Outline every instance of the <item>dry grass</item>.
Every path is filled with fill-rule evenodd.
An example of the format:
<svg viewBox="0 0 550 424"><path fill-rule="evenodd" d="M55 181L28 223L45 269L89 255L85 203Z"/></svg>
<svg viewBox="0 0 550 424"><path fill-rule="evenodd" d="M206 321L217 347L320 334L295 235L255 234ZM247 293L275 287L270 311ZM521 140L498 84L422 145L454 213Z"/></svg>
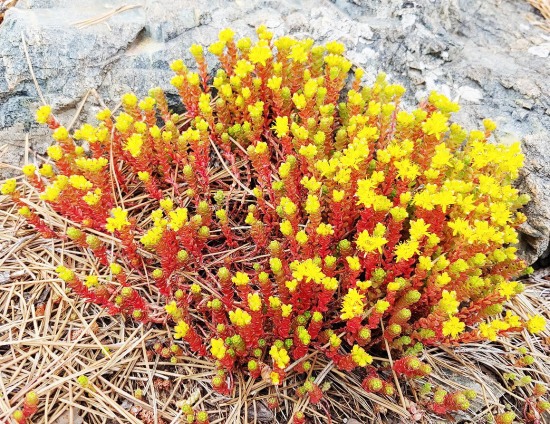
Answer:
<svg viewBox="0 0 550 424"><path fill-rule="evenodd" d="M360 423L381 423L442 422L440 417L420 412L423 399L419 397L419 388L426 380L399 384L399 401L364 392L360 386L361 374L339 372L323 355L309 354L313 365L310 372L318 384L329 382L331 387L320 406L310 405L307 399L297 399L293 390L304 380L291 372L279 389L241 375L235 375L235 388L231 397L224 397L211 390L210 380L216 369L211 362L183 355L176 366L157 357L149 360L148 353L153 343L171 338L169 330L161 325L143 325L108 315L97 307L72 297L54 271L57 265L65 264L81 275L97 272L97 265L93 257L70 242L59 240L44 240L21 220L9 198L0 196L0 422L4 422L22 403L26 393L34 389L40 397L40 409L33 422L58 424L77 423L179 423L181 416L177 403L193 398L196 407L208 411L212 423L287 423L294 412L303 410L313 423L343 423L350 419ZM482 422L486 416L504 411L504 405L510 405L520 416L529 392L521 388L513 389L502 375L510 371L532 376L534 381L550 384L550 334L547 330L540 339L525 332L513 338L492 343L466 345L454 349L436 348L426 351L423 357L435 370L429 381L450 390L473 389L479 394L472 413L446 417L443 421ZM526 292L514 299L512 309L523 318L538 312L550 319L550 278L542 271L531 278ZM32 186L26 185L33 206L53 228L63 232L71 223L42 204ZM220 168L211 174L211 180L225 180L235 196L246 197L247 188L230 172L220 155ZM529 368L512 367L519 346L527 346L537 362ZM153 300L157 295L139 275L131 281ZM274 416L266 407L266 398L274 394L280 398L281 407ZM122 200L131 204L138 200L144 215L150 204L142 197ZM77 383L77 377L86 375L91 383L85 389ZM101 234L102 241L113 246L118 240ZM143 390L144 400L137 400L133 394L137 388ZM376 360L391 362L391 357L385 356ZM529 0L544 5L546 0ZM84 25L97 23L91 21L78 23ZM213 262L224 259L214 256Z"/></svg>
<svg viewBox="0 0 550 424"><path fill-rule="evenodd" d="M534 22L535 25L538 25L549 31L550 31L550 0L528 0L531 5L541 14L544 19L542 22Z"/></svg>
<svg viewBox="0 0 550 424"><path fill-rule="evenodd" d="M528 0L530 4L538 10L539 10L541 14L545 19L550 20L550 1L548 0Z"/></svg>
<svg viewBox="0 0 550 424"><path fill-rule="evenodd" d="M209 412L213 423L253 423L260 422L287 423L293 412L302 410L316 423L342 423L350 417L363 422L413 422L414 415L420 422L437 422L437 417L416 412L416 403L421 404L418 393L421 382L401 384L401 396L397 401L366 393L360 387L361 375L337 371L323 355L311 354L313 365L311 374L319 382L330 382L331 388L321 406L308 405L307 399L296 399L294 389L302 380L291 373L280 389L235 374L235 391L230 399L211 391L210 379L215 370L210 362L189 356L180 357L177 366L156 357L149 361L147 353L153 343L171 337L169 330L161 325L143 325L110 316L95 306L73 298L53 270L62 262L83 276L98 269L93 257L71 243L60 240L44 240L21 220L8 197L0 198L0 423L20 407L26 392L34 390L40 395L40 410L35 423L180 423L177 402L197 397L196 406ZM527 369L514 369L517 373L531 375L535 381L550 384L549 332L538 338L524 332L514 338L493 343L465 345L455 349L443 348L429 349L423 358L435 368L430 382L452 390L472 388L479 393L474 415L460 415L456 418L476 423L488 414L502 412L504 404L510 404L519 413L530 393L523 388L512 389L501 375L512 370L511 364L518 357L517 346L527 345L538 362ZM528 290L514 300L513 309L522 317L539 312L550 318L550 282L542 271L531 279ZM72 223L41 205L30 185L25 185L33 205L53 228L62 231ZM265 399L272 394L277 394L283 405L274 418L265 405ZM132 283L153 299L155 295L143 277L135 276ZM233 180L228 169L221 168L212 174L213 179ZM79 375L86 375L90 382L90 388L82 388L76 381ZM138 387L144 391L143 402L134 398L133 393ZM103 235L103 242L114 245L117 240Z"/></svg>

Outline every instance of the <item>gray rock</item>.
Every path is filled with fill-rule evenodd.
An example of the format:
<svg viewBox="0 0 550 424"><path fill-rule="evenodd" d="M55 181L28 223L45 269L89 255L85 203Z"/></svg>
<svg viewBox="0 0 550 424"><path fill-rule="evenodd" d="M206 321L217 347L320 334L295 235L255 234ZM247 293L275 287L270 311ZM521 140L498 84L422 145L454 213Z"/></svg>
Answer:
<svg viewBox="0 0 550 424"><path fill-rule="evenodd" d="M547 58L550 54L550 43L545 43L540 45L529 48L528 51L529 53L542 58Z"/></svg>
<svg viewBox="0 0 550 424"><path fill-rule="evenodd" d="M116 105L121 94L130 90L143 97L152 86L161 86L168 90L171 73L167 64L178 57L192 63L188 48L193 42L207 44L215 40L219 29L230 26L241 36L254 36L254 26L265 24L278 35L290 33L298 37L311 37L320 43L335 38L347 46L349 59L367 71L366 80L370 83L379 71L385 71L391 79L405 85L409 91L405 100L411 106L435 88L462 102L463 106L455 120L470 128L478 126L484 117L494 117L500 126L495 137L522 140L526 155L526 165L519 187L533 197L526 210L529 219L522 231L522 253L530 263L547 253L550 230L550 212L548 131L550 127L548 36L532 22L537 20L528 3L509 0L301 0L191 0L176 2L169 0L135 0L129 3L118 0L21 0L8 11L0 28L0 153L4 162L19 166L27 137L33 154L42 155L50 141L34 122L33 114L40 101L26 61L22 41L23 35L38 84L46 99L63 122L70 122L80 102L91 92L77 122L91 120L103 101L110 107ZM14 171L9 168L0 169L0 178ZM119 10L121 6L132 3L136 7Z"/></svg>

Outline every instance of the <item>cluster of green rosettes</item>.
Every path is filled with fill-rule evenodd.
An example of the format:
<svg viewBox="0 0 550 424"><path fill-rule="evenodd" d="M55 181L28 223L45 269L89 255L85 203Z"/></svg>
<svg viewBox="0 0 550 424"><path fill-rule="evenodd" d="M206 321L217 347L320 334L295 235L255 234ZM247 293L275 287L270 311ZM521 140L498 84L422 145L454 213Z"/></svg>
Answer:
<svg viewBox="0 0 550 424"><path fill-rule="evenodd" d="M396 373L412 378L426 377L432 369L415 358L424 346L490 340L526 329L536 334L545 328L545 318L536 315L524 320L510 310L503 312L506 301L524 289L515 279L526 266L516 258L517 228L526 218L519 210L527 201L512 185L524 160L517 143L510 146L488 143L496 124L485 119L483 129L468 132L448 119L460 106L434 92L411 113L400 108L405 89L379 76L373 86L362 86L363 71L357 68L350 79L351 62L343 56L345 46L335 41L316 47L311 39L276 38L263 26L255 43L246 37L235 42L232 30L224 30L207 51L218 57L222 68L211 78L202 46L191 46L199 72L191 72L180 59L172 64L174 85L186 110L180 115L170 113L164 92L158 87L141 101L131 92L122 98L123 111L114 117L108 109L98 113L99 126L85 124L71 136L46 106L37 111L37 121L48 124L57 143L47 149L51 162L22 169L31 184L41 191L41 199L75 224L64 235L50 227L29 207L12 179L1 188L21 206L20 212L47 237L67 237L96 255L101 273L82 278L62 266L58 274L75 292L115 313L126 313L143 322L174 322L174 338L185 340L190 351L216 359L219 370L212 382L222 394L232 390L227 374L239 368L274 385L281 384L291 363L293 372L308 372L310 352L322 352L342 370L365 369L364 390L393 396L395 389L386 370L370 354L391 349ZM428 403L439 413L465 408L472 393L447 393L435 388ZM151 283L147 288L132 286L133 274L147 275ZM322 390L309 381L302 392L317 400ZM162 295L163 305L150 305L145 292ZM116 236L120 242L110 247L98 233Z"/></svg>

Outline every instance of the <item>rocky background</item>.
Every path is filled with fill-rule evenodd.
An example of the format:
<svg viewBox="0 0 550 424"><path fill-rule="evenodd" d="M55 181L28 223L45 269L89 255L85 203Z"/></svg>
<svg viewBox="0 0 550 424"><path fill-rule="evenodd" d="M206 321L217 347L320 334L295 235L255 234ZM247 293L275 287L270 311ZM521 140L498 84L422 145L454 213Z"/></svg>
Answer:
<svg viewBox="0 0 550 424"><path fill-rule="evenodd" d="M193 63L187 48L194 42L206 44L216 40L219 29L230 26L241 36L253 36L255 27L263 23L278 35L289 33L299 37L311 37L318 41L339 40L347 46L349 59L367 71L367 81L382 71L408 88L407 102L411 105L437 89L463 104L455 120L469 128L479 126L483 118L491 116L499 125L496 135L499 142L522 141L527 161L518 185L533 198L526 210L529 219L523 228L521 252L528 261L544 265L549 256L550 224L550 32L544 29L544 19L524 0L235 0L231 1L195 0L19 0L15 7L8 10L0 27L0 162L19 166L24 160L25 145L31 148L30 162L42 154L51 142L47 130L34 124L34 111L41 102L29 68L30 63L43 96L66 125L78 126L81 121L93 120L94 113L105 105L114 108L123 92L132 91L143 97L152 86L161 86L171 92L169 63L178 57ZM0 179L13 172L12 166L0 167Z"/></svg>

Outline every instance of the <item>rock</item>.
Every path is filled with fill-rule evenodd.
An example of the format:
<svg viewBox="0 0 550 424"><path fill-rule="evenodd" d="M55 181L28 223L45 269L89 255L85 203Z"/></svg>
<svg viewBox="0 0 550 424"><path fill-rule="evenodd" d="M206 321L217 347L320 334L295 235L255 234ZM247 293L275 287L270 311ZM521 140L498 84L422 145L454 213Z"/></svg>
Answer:
<svg viewBox="0 0 550 424"><path fill-rule="evenodd" d="M189 0L182 2L167 0L100 1L94 0L20 0L16 6L8 10L0 27L0 152L2 160L12 165L21 165L26 138L32 150L30 160L43 153L50 142L45 131L34 123L33 115L40 102L28 65L22 40L23 35L39 88L57 116L65 123L71 122L79 103L89 95L76 123L93 119L102 102L113 108L123 92L131 90L143 97L151 87L159 86L171 91L169 63L178 57L193 63L188 48L194 42L207 44L215 40L219 29L230 26L241 36L254 36L254 26L264 24L278 35L290 33L298 37L311 37L320 43L334 38L346 44L349 59L365 69L367 82L371 82L380 70L407 87L406 105L411 106L435 89L462 100L462 109L454 119L469 128L478 127L484 117L498 117L497 138L510 135L524 143L527 165L520 183L520 189L532 194L533 200L526 209L529 219L523 230L521 253L532 263L548 248L550 213L550 193L544 186L550 173L550 161L542 159L550 123L549 67L548 62L550 40L540 27L531 23L538 19L527 2L459 0L375 0L279 0ZM12 168L0 168L0 179L14 172Z"/></svg>
<svg viewBox="0 0 550 424"><path fill-rule="evenodd" d="M546 43L536 46L534 46L528 49L528 53L539 57L544 58L548 57L550 54L550 43Z"/></svg>
<svg viewBox="0 0 550 424"><path fill-rule="evenodd" d="M249 406L247 412L248 420L252 422L268 423L272 423L274 418L274 412L268 408L264 403L260 402L255 402Z"/></svg>
<svg viewBox="0 0 550 424"><path fill-rule="evenodd" d="M519 184L523 191L528 194L531 198L524 211L530 219L521 227L521 242L523 254L530 263L539 258L546 266L550 255L549 245L550 233L550 206L548 188L550 184L550 175L548 161L550 154L550 145L548 141L548 131L540 127L534 129L534 133L526 136L523 141L523 148L527 159L525 165L520 174Z"/></svg>
<svg viewBox="0 0 550 424"><path fill-rule="evenodd" d="M483 94L481 90L471 87L467 86L463 86L458 89L459 101L461 100L473 103L478 103L482 100L483 96Z"/></svg>

